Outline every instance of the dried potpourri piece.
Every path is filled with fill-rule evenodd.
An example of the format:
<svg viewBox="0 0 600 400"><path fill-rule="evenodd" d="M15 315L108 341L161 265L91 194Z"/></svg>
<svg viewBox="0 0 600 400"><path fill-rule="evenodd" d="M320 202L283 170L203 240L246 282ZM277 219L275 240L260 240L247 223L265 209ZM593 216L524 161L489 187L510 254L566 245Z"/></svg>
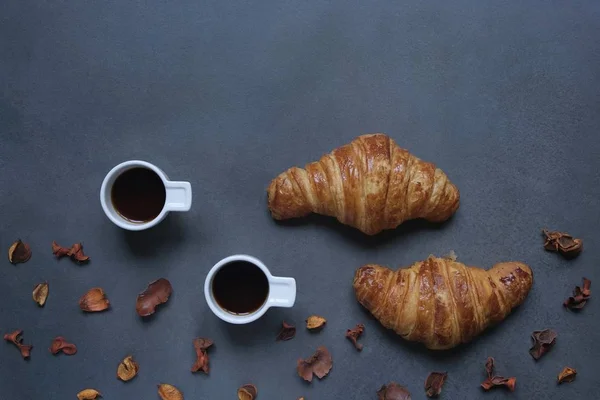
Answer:
<svg viewBox="0 0 600 400"><path fill-rule="evenodd" d="M296 327L283 321L281 330L277 336L275 341L284 341L291 340L295 335L296 331Z"/></svg>
<svg viewBox="0 0 600 400"><path fill-rule="evenodd" d="M324 346L320 346L314 354L306 360L300 359L297 362L297 371L300 377L309 382L311 382L314 374L320 379L326 376L330 372L333 363L332 358L328 350Z"/></svg>
<svg viewBox="0 0 600 400"><path fill-rule="evenodd" d="M481 385L482 388L487 391L495 387L500 386L504 386L508 388L511 392L515 390L516 381L515 377L506 378L499 376L495 376L494 373L495 366L494 365L494 360L492 357L488 357L485 368L487 373L488 377Z"/></svg>
<svg viewBox="0 0 600 400"><path fill-rule="evenodd" d="M405 387L394 382L391 382L386 385L383 385L377 392L378 400L411 400L411 395L409 391Z"/></svg>
<svg viewBox="0 0 600 400"><path fill-rule="evenodd" d="M136 305L136 310L139 316L145 317L154 314L157 306L167 302L172 292L172 287L170 281L164 278L161 278L150 283L146 289L138 295Z"/></svg>
<svg viewBox="0 0 600 400"><path fill-rule="evenodd" d="M52 243L52 251L55 256L59 259L65 256L69 256L73 261L80 263L85 263L89 261L90 257L84 254L83 249L83 245L80 243L73 244L70 248L65 248L59 245L54 241Z"/></svg>
<svg viewBox="0 0 600 400"><path fill-rule="evenodd" d="M569 297L564 303L564 306L572 310L578 310L583 308L591 296L591 281L584 277L583 280L583 287L576 286L573 292L573 296Z"/></svg>
<svg viewBox="0 0 600 400"><path fill-rule="evenodd" d="M9 262L13 264L24 263L28 261L31 257L32 252L28 244L21 241L21 239L17 239L9 248L8 252L8 256Z"/></svg>
<svg viewBox="0 0 600 400"><path fill-rule="evenodd" d="M19 350L23 358L26 359L30 357L31 349L34 347L31 345L26 345L21 342L23 341L22 334L23 330L17 330L13 332L4 335L4 340L8 341L14 344Z"/></svg>
<svg viewBox="0 0 600 400"><path fill-rule="evenodd" d="M365 327L364 324L361 323L356 325L354 329L348 329L345 335L353 344L355 348L359 351L362 351L363 347L363 345L357 342L358 338L361 336L364 331Z"/></svg>
<svg viewBox="0 0 600 400"><path fill-rule="evenodd" d="M209 357L207 353L207 349L213 345L213 341L211 339L203 338L197 338L193 340L193 344L196 352L197 359L195 363L190 370L193 372L197 372L201 370L205 373L209 373Z"/></svg>
<svg viewBox="0 0 600 400"><path fill-rule="evenodd" d="M80 298L79 303L81 309L86 312L98 312L103 311L109 308L110 303L106 296L104 292L101 288L92 288L85 294Z"/></svg>
<svg viewBox="0 0 600 400"><path fill-rule="evenodd" d="M542 231L545 237L544 248L549 251L559 252L567 258L573 258L580 254L583 248L583 244L581 239L574 238L567 233L555 231L549 231L545 229Z"/></svg>
<svg viewBox="0 0 600 400"><path fill-rule="evenodd" d="M77 351L77 347L73 344L66 341L62 336L58 336L53 340L49 349L51 353L55 355L62 351L65 355L74 355Z"/></svg>
<svg viewBox="0 0 600 400"><path fill-rule="evenodd" d="M322 329L325 325L327 321L324 317L319 316L315 315L311 315L313 316L309 316L306 320L306 326L308 330L313 331L318 331Z"/></svg>
<svg viewBox="0 0 600 400"><path fill-rule="evenodd" d="M577 372L575 369L568 367L564 367L564 368L559 374L557 378L557 380L558 384L565 383L569 383L575 380Z"/></svg>
<svg viewBox="0 0 600 400"><path fill-rule="evenodd" d="M42 282L44 283L38 283L34 288L32 295L33 300L41 307L43 307L47 299L49 292L49 286L47 282Z"/></svg>
<svg viewBox="0 0 600 400"><path fill-rule="evenodd" d="M163 383L163 384L158 385L158 394L162 400L184 400L183 394L179 389L172 385Z"/></svg>
<svg viewBox="0 0 600 400"><path fill-rule="evenodd" d="M437 398L440 394L443 386L447 377L447 372L431 372L428 376L425 382L425 389L427 397L433 398Z"/></svg>
<svg viewBox="0 0 600 400"><path fill-rule="evenodd" d="M257 390L256 386L252 384L246 384L239 388L237 392L238 398L238 400L253 400L257 398L258 391Z"/></svg>
<svg viewBox="0 0 600 400"><path fill-rule="evenodd" d="M100 397L102 397L101 393L94 389L85 389L80 392L77 395L78 400L94 400Z"/></svg>
<svg viewBox="0 0 600 400"><path fill-rule="evenodd" d="M532 334L532 338L534 342L532 346L529 351L530 355L536 360L540 358L548 351L554 346L557 337L557 333L551 329L546 329L541 331L534 331Z"/></svg>
<svg viewBox="0 0 600 400"><path fill-rule="evenodd" d="M137 376L139 369L139 364L135 361L134 361L132 356L128 356L120 362L117 369L117 378L125 382L130 380Z"/></svg>

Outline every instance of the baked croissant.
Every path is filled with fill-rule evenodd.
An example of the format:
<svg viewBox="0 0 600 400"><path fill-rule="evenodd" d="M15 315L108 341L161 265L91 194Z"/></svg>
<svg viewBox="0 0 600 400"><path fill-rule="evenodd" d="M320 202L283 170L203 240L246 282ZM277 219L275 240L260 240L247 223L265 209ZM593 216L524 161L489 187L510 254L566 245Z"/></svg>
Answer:
<svg viewBox="0 0 600 400"><path fill-rule="evenodd" d="M452 216L459 206L459 192L443 172L432 164L421 160L400 147L390 138L383 134L362 135L350 143L334 150L317 161L306 165L304 169L293 167L282 173L272 181L268 189L268 206L273 217L278 220L305 216L313 212L336 217L340 222L354 227L369 235L373 235L385 229L393 229L408 219L423 218L435 222L441 222Z"/></svg>
<svg viewBox="0 0 600 400"><path fill-rule="evenodd" d="M428 348L438 350L452 348L459 344L468 342L489 326L502 321L513 309L524 301L532 285L533 277L531 269L525 264L517 262L508 262L496 264L492 269L488 270L468 266L448 258L438 258L430 256L427 260L415 263L410 267L395 271L379 265L365 265L356 271L353 284L358 301L376 317L385 327L393 330L407 340L422 342Z"/></svg>

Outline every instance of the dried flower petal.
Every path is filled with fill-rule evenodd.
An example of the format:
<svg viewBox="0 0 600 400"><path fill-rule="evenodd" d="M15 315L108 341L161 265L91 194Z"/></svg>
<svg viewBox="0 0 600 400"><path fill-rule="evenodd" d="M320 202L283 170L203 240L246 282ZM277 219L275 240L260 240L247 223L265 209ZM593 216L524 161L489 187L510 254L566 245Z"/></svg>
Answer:
<svg viewBox="0 0 600 400"><path fill-rule="evenodd" d="M348 329L345 335L353 344L358 351L362 351L363 347L363 345L357 342L358 338L361 336L364 331L365 327L364 324L360 323L362 324L358 324L352 329Z"/></svg>
<svg viewBox="0 0 600 400"><path fill-rule="evenodd" d="M133 356L128 356L120 362L117 369L117 378L125 382L130 380L134 378L138 373L139 368L139 364L133 360Z"/></svg>
<svg viewBox="0 0 600 400"><path fill-rule="evenodd" d="M394 382L391 382L386 385L383 385L377 392L378 400L411 400L411 395L409 391L405 387Z"/></svg>
<svg viewBox="0 0 600 400"><path fill-rule="evenodd" d="M277 336L275 341L284 341L291 340L295 335L296 331L296 327L283 321L281 330Z"/></svg>
<svg viewBox="0 0 600 400"><path fill-rule="evenodd" d="M485 368L489 379L491 379L493 377L495 366L495 362L494 358L490 357L488 357L486 361Z"/></svg>
<svg viewBox="0 0 600 400"><path fill-rule="evenodd" d="M211 339L203 338L197 338L193 340L193 344L196 352L197 359L195 363L191 369L192 372L197 372L201 370L205 373L209 373L209 357L207 353L207 349L213 345L213 341Z"/></svg>
<svg viewBox="0 0 600 400"><path fill-rule="evenodd" d="M568 367L564 367L564 368L559 374L557 378L558 384L565 383L569 383L575 380L577 372L575 369Z"/></svg>
<svg viewBox="0 0 600 400"><path fill-rule="evenodd" d="M63 256L67 256L70 250L69 248L65 248L59 245L54 241L52 243L52 251L54 255L58 258L62 258Z"/></svg>
<svg viewBox="0 0 600 400"><path fill-rule="evenodd" d="M154 314L157 306L167 302L172 292L172 287L170 282L167 279L161 278L152 282L148 285L147 289L138 295L136 305L136 310L139 316L145 317Z"/></svg>
<svg viewBox="0 0 600 400"><path fill-rule="evenodd" d="M533 347L530 348L529 352L534 359L537 360L542 357L545 353L551 349L555 343L557 334L554 330L550 329L546 329L541 331L534 331L532 334L532 338L534 342Z"/></svg>
<svg viewBox="0 0 600 400"><path fill-rule="evenodd" d="M85 389L78 393L77 396L78 400L94 400L100 397L102 397L100 392L94 389Z"/></svg>
<svg viewBox="0 0 600 400"><path fill-rule="evenodd" d="M576 286L573 292L573 296L564 301L564 306L572 310L578 310L583 308L591 296L591 281L584 277L583 280L583 288Z"/></svg>
<svg viewBox="0 0 600 400"><path fill-rule="evenodd" d="M333 363L332 358L328 350L324 346L320 346L314 354L309 358L305 360L301 359L297 360L297 371L300 377L309 382L311 381L314 373L320 380L327 375L331 369Z"/></svg>
<svg viewBox="0 0 600 400"><path fill-rule="evenodd" d="M167 384L162 384L158 385L158 393L162 400L184 400L182 392L174 386Z"/></svg>
<svg viewBox="0 0 600 400"><path fill-rule="evenodd" d="M580 254L583 244L581 239L577 239L566 233L555 231L549 231L545 229L542 231L545 236L544 248L549 251L559 252L567 258L573 258Z"/></svg>
<svg viewBox="0 0 600 400"><path fill-rule="evenodd" d="M42 282L44 283L38 283L34 288L32 295L33 300L41 307L44 306L45 303L47 299L49 292L49 286L47 282Z"/></svg>
<svg viewBox="0 0 600 400"><path fill-rule="evenodd" d="M487 391L494 387L500 386L504 386L508 388L511 392L515 390L516 378L512 377L510 378L506 378L499 376L494 376L495 363L493 357L488 357L487 361L485 366L488 377L481 385L482 388Z"/></svg>
<svg viewBox="0 0 600 400"><path fill-rule="evenodd" d="M63 337L59 336L53 340L50 348L49 349L51 353L55 355L59 352L63 351L62 352L67 355L73 355L77 353L77 348L74 344L67 342Z"/></svg>
<svg viewBox="0 0 600 400"><path fill-rule="evenodd" d="M320 316L315 315L309 316L306 321L306 328L312 331L317 331L323 328L327 322L325 318Z"/></svg>
<svg viewBox="0 0 600 400"><path fill-rule="evenodd" d="M4 340L8 341L14 344L20 350L21 356L25 359L30 357L30 353L33 346L31 345L26 345L22 343L23 339L21 335L23 331L21 330L17 330L9 334L4 334Z"/></svg>
<svg viewBox="0 0 600 400"><path fill-rule="evenodd" d="M28 244L21 241L21 239L17 239L9 248L8 252L8 256L9 262L13 264L24 263L28 261L31 257L32 252Z"/></svg>
<svg viewBox="0 0 600 400"><path fill-rule="evenodd" d="M444 384L447 377L447 372L431 372L428 376L425 383L425 387L426 395L431 398L435 398L439 396L442 390Z"/></svg>
<svg viewBox="0 0 600 400"><path fill-rule="evenodd" d="M92 288L84 295L80 298L79 303L81 309L86 312L98 312L103 311L109 308L110 302L106 297L104 291L100 288Z"/></svg>
<svg viewBox="0 0 600 400"><path fill-rule="evenodd" d="M252 400L256 399L258 392L256 387L252 384L246 384L239 388L237 393L238 397L239 400Z"/></svg>
<svg viewBox="0 0 600 400"><path fill-rule="evenodd" d="M83 251L83 247L81 243L77 243L72 245L71 249L67 252L67 255L71 257L71 259L79 263L84 263L89 261L90 257L85 255Z"/></svg>

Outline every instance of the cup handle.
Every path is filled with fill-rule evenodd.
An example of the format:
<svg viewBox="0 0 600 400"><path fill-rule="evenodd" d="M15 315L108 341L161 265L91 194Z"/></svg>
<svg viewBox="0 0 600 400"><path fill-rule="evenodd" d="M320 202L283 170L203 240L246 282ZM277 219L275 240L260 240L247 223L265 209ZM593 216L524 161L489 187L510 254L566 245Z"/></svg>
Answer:
<svg viewBox="0 0 600 400"><path fill-rule="evenodd" d="M294 305L296 296L296 282L294 278L282 277L271 277L269 280L270 288L268 301L269 307L280 307L289 308Z"/></svg>
<svg viewBox="0 0 600 400"><path fill-rule="evenodd" d="M192 201L192 191L190 182L176 181L167 181L165 184L166 198L165 207L167 211L187 211L190 209Z"/></svg>

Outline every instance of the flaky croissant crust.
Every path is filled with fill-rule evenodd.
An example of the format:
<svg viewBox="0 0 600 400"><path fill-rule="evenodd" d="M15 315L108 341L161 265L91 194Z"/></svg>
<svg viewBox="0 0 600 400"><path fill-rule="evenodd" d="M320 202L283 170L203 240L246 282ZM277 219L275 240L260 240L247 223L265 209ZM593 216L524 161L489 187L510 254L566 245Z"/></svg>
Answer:
<svg viewBox="0 0 600 400"><path fill-rule="evenodd" d="M306 165L304 169L295 167L288 169L272 181L268 189L268 206L274 218L279 220L305 216L312 212L335 217L341 222L357 228L367 234L375 234L385 229L392 229L409 219L424 218L430 221L439 222L448 219L459 207L459 191L448 179L445 173L432 164L421 160L400 147L390 138L383 134L369 134L360 136L350 143L334 150L317 161Z"/></svg>
<svg viewBox="0 0 600 400"><path fill-rule="evenodd" d="M426 260L418 262L407 268L394 270L378 265L365 265L356 271L353 284L358 301L366 308L386 327L393 330L407 340L422 342L430 349L447 349L469 341L488 327L503 320L513 309L524 301L528 294L533 282L533 274L528 266L519 262L508 262L497 264L489 270L468 266L448 258L438 258L431 256Z"/></svg>

